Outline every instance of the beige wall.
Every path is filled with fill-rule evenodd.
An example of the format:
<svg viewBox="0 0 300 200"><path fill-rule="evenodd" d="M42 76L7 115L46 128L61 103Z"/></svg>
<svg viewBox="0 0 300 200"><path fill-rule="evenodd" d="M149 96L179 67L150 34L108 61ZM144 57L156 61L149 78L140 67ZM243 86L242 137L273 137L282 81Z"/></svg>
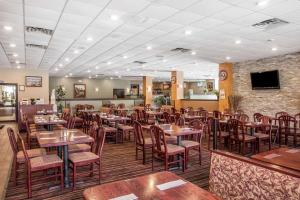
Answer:
<svg viewBox="0 0 300 200"><path fill-rule="evenodd" d="M125 95L129 94L130 86L131 83L136 85L136 83L141 84L141 80L140 82L136 81L125 80L121 80L113 79L115 80L101 79L96 79L78 78L74 78L54 77L50 77L49 86L50 91L60 85L63 85L67 93L65 98L73 98L74 86L75 82L77 84L86 84L86 98L112 98L113 96L113 89L125 89ZM97 93L96 88L98 88L98 92ZM83 82L79 82L80 79Z"/></svg>
<svg viewBox="0 0 300 200"><path fill-rule="evenodd" d="M0 69L0 80L5 82L6 83L16 83L19 85L25 85L25 80L25 76L42 76L42 87L27 87L25 86L25 91L18 91L18 95L19 101L23 99L36 98L43 98L45 102L45 103L49 103L49 75L47 71L34 69Z"/></svg>

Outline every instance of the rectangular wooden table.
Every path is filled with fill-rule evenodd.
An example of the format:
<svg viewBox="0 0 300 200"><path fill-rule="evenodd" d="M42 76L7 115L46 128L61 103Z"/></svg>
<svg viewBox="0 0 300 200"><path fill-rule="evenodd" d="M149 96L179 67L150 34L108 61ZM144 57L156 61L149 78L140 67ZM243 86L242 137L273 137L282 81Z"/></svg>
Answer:
<svg viewBox="0 0 300 200"><path fill-rule="evenodd" d="M68 145L75 144L86 143L90 143L94 141L94 139L80 130L76 129L64 129L66 130L47 131L41 132L37 132L36 135L38 142L41 147L58 147L58 156L64 159L64 178L65 186L69 188L68 167ZM63 152L63 157L62 155Z"/></svg>
<svg viewBox="0 0 300 200"><path fill-rule="evenodd" d="M121 197L128 195L138 198L126 198L129 199L140 199L138 200L152 199L163 200L161 199L176 200L215 200L220 199L213 194L193 184L170 172L165 171L143 176L141 176L136 178L109 183L92 187L84 190L83 195L86 200L106 200ZM172 181L177 181L182 184L174 187L161 189L161 185Z"/></svg>
<svg viewBox="0 0 300 200"><path fill-rule="evenodd" d="M53 125L65 124L68 123L64 120L59 118L55 115L35 115L33 119L35 124L39 126L47 126L47 130L50 131L54 130L53 129Z"/></svg>
<svg viewBox="0 0 300 200"><path fill-rule="evenodd" d="M298 171L300 171L300 149L279 148L278 148L270 151L264 152L251 156L251 158L258 160L276 165L290 169Z"/></svg>

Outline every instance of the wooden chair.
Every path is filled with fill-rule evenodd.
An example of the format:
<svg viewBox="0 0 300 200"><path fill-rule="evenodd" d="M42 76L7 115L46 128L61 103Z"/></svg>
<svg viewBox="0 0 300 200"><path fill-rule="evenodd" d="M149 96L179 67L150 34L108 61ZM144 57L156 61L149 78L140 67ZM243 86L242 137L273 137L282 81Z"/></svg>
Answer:
<svg viewBox="0 0 300 200"><path fill-rule="evenodd" d="M69 155L70 167L72 169L73 173L73 191L75 188L76 180L78 176L84 176L88 175L93 176L93 173L97 171L95 170L94 169L94 164L98 165L99 166L98 170L99 176L99 185L101 182L101 173L102 163L101 165L102 152L105 140L105 133L103 127L93 126L92 131L94 135L95 141L92 146L92 152L84 152L74 153ZM80 173L76 172L79 167L83 167L86 166L90 166L90 170L86 172L86 171Z"/></svg>
<svg viewBox="0 0 300 200"><path fill-rule="evenodd" d="M136 156L136 161L138 158L138 151L142 151L143 155L143 164L147 163L146 162L146 151L153 148L153 146L151 138L146 138L144 137L144 133L142 127L142 126L138 121L134 121L133 124L135 132L134 131L135 135L136 141L135 139Z"/></svg>
<svg viewBox="0 0 300 200"><path fill-rule="evenodd" d="M263 115L260 113L255 113L254 112L253 117L254 122L259 122L260 119Z"/></svg>
<svg viewBox="0 0 300 200"><path fill-rule="evenodd" d="M229 132L225 131L223 131L221 127L220 121L218 118L216 121L217 140L219 143L220 146L224 140L224 147L228 144L229 140ZM208 140L208 148L210 151L210 142L212 137L213 137L212 133L213 129L213 118L211 117L210 116L207 120L207 124Z"/></svg>
<svg viewBox="0 0 300 200"><path fill-rule="evenodd" d="M61 188L62 190L64 186L63 171L63 160L56 155L55 154L47 155L43 155L35 157L30 158L30 157L27 150L26 150L24 142L19 134L18 135L19 139L21 142L22 150L24 155L26 168L27 172L27 180L28 198L32 198L32 174L35 172L45 171L51 169L55 170L54 171L54 175L50 175L42 178L41 177L37 178L40 180L44 180L53 178L57 179L58 176L60 179Z"/></svg>
<svg viewBox="0 0 300 200"><path fill-rule="evenodd" d="M127 124L126 120L123 121L123 122L118 125L118 130L121 135L121 141L123 144L124 138L125 140L127 135L128 137L129 142L131 138L131 134L134 135L134 127Z"/></svg>
<svg viewBox="0 0 300 200"><path fill-rule="evenodd" d="M297 132L297 122L296 118L288 115L283 115L278 118L279 122L279 144L281 147L281 139L283 134L285 137L285 145L289 144L288 143L288 137L291 136L293 137L293 146L296 147L297 145L297 137L299 136Z"/></svg>
<svg viewBox="0 0 300 200"><path fill-rule="evenodd" d="M169 165L177 163L179 164L182 163L182 170L184 173L185 169L185 159L186 161L185 154L185 149L182 147L177 145L169 144L166 143L165 134L163 130L157 126L153 125L155 126L151 126L150 130L152 142L153 143L152 156L152 172L154 169L154 160L155 158L164 161L164 165L166 172L169 168ZM178 156L178 159L175 158Z"/></svg>
<svg viewBox="0 0 300 200"><path fill-rule="evenodd" d="M196 137L191 137L194 139L192 140L182 140L181 142L181 146L185 148L185 159L186 157L185 163L185 167L187 170L189 158L189 151L194 149L198 151L199 157L199 162L201 166L201 147L202 135L204 128L205 125L199 120L194 120L190 122L190 127L192 127L194 129L199 130L199 132L196 136L195 134Z"/></svg>
<svg viewBox="0 0 300 200"><path fill-rule="evenodd" d="M13 163L12 167L13 173L13 179L14 185L17 185L17 175L18 169L20 164L24 164L25 162L25 158L22 150L21 152L18 147L16 137L14 132L12 128L8 127L10 128L7 128L7 132L11 148L12 148L13 154ZM34 149L26 150L27 154L29 158L46 155L46 150L43 148L38 148Z"/></svg>
<svg viewBox="0 0 300 200"><path fill-rule="evenodd" d="M162 117L157 120L161 123L170 123L169 119L170 121L170 114L167 112L163 112L162 116L160 116Z"/></svg>
<svg viewBox="0 0 300 200"><path fill-rule="evenodd" d="M219 111L214 110L213 113L213 117L219 119L221 119L222 113Z"/></svg>
<svg viewBox="0 0 300 200"><path fill-rule="evenodd" d="M257 139L257 149L259 153L260 151L260 147L262 142L268 142L269 150L271 150L272 131L272 126L271 121L272 121L270 117L266 116L263 116L259 119L262 124L262 125L259 129L255 131L254 135Z"/></svg>
<svg viewBox="0 0 300 200"><path fill-rule="evenodd" d="M116 144L118 141L118 129L114 127L111 127L107 125L105 125L102 123L102 119L101 119L100 115L96 114L96 120L99 127L103 127L103 129L105 133L106 137L111 138L115 141Z"/></svg>
<svg viewBox="0 0 300 200"><path fill-rule="evenodd" d="M247 146L248 144L252 144L251 145L253 152L255 152L256 142L256 137L248 135L247 136L246 130L243 123L236 119L230 119L228 120L229 138L229 149L232 150L232 146L233 144L237 144L239 148L239 152L241 152L241 145L242 147L242 154L245 155Z"/></svg>
<svg viewBox="0 0 300 200"><path fill-rule="evenodd" d="M244 123L249 122L249 116L245 114L240 114L239 118L239 122L240 121Z"/></svg>

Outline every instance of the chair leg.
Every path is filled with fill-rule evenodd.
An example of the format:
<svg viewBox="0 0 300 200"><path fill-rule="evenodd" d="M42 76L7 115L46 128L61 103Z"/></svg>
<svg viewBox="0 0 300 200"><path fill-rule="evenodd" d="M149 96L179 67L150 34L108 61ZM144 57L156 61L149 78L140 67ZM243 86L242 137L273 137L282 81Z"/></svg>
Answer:
<svg viewBox="0 0 300 200"><path fill-rule="evenodd" d="M202 157L201 150L201 146L199 144L199 163L201 166L202 162Z"/></svg>
<svg viewBox="0 0 300 200"><path fill-rule="evenodd" d="M146 162L146 153L144 145L143 147L143 162L144 166Z"/></svg>
<svg viewBox="0 0 300 200"><path fill-rule="evenodd" d="M185 152L183 152L182 166L182 171L184 172L187 164L186 159L187 159L186 156Z"/></svg>
<svg viewBox="0 0 300 200"><path fill-rule="evenodd" d="M169 170L168 169L168 160L169 156L165 156L164 163L165 171Z"/></svg>
<svg viewBox="0 0 300 200"><path fill-rule="evenodd" d="M154 171L154 157L153 146L152 149L152 171Z"/></svg>
<svg viewBox="0 0 300 200"><path fill-rule="evenodd" d="M90 172L91 170L90 177L94 176L93 175L93 164L95 163L91 163L90 166Z"/></svg>
<svg viewBox="0 0 300 200"><path fill-rule="evenodd" d="M76 189L75 188L76 176L76 166L77 165L73 164L73 183L72 190Z"/></svg>
<svg viewBox="0 0 300 200"><path fill-rule="evenodd" d="M63 170L63 165L61 165L60 168L60 177L61 185L61 189L62 191L64 187L64 183Z"/></svg>
<svg viewBox="0 0 300 200"><path fill-rule="evenodd" d="M13 178L14 186L18 185L17 184L17 174L18 164L16 160L16 158L14 158L13 161Z"/></svg>
<svg viewBox="0 0 300 200"><path fill-rule="evenodd" d="M101 178L102 174L101 171L102 167L101 160L99 160L99 184L101 184Z"/></svg>
<svg viewBox="0 0 300 200"><path fill-rule="evenodd" d="M31 172L28 172L28 177L27 182L28 180L27 184L28 194L28 198L31 198L32 196L31 180Z"/></svg>
<svg viewBox="0 0 300 200"><path fill-rule="evenodd" d="M188 166L189 157L188 154L189 156L189 152L188 148L185 148L185 167L187 170Z"/></svg>

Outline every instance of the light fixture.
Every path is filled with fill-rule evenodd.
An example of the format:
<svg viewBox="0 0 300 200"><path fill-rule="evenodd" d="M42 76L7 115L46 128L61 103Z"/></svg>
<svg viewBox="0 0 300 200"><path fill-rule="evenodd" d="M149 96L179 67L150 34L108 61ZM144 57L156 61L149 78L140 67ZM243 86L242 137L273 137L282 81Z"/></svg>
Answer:
<svg viewBox="0 0 300 200"><path fill-rule="evenodd" d="M95 92L98 92L99 90L99 88L95 88Z"/></svg>
<svg viewBox="0 0 300 200"><path fill-rule="evenodd" d="M114 14L110 16L110 19L114 21L115 21L119 20L119 16Z"/></svg>
<svg viewBox="0 0 300 200"><path fill-rule="evenodd" d="M235 44L240 44L241 42L241 40L237 40L236 39Z"/></svg>
<svg viewBox="0 0 300 200"><path fill-rule="evenodd" d="M111 65L113 63L109 61L108 60L107 65Z"/></svg>
<svg viewBox="0 0 300 200"><path fill-rule="evenodd" d="M14 53L13 56L14 57L18 57L18 54Z"/></svg>
<svg viewBox="0 0 300 200"><path fill-rule="evenodd" d="M273 46L272 51L277 51L278 50L275 46L274 48Z"/></svg>
<svg viewBox="0 0 300 200"><path fill-rule="evenodd" d="M226 60L230 60L232 58L230 56L226 56Z"/></svg>
<svg viewBox="0 0 300 200"><path fill-rule="evenodd" d="M14 62L17 64L19 64L21 62L17 60L17 61Z"/></svg>
<svg viewBox="0 0 300 200"><path fill-rule="evenodd" d="M131 70L128 68L125 70L128 72Z"/></svg>
<svg viewBox="0 0 300 200"><path fill-rule="evenodd" d="M126 59L129 57L125 55L124 56L123 54L123 58Z"/></svg>
<svg viewBox="0 0 300 200"><path fill-rule="evenodd" d="M69 58L65 58L65 61L68 62L69 62L70 59Z"/></svg>
<svg viewBox="0 0 300 200"><path fill-rule="evenodd" d="M22 67L19 65L18 64L16 68L19 69Z"/></svg>
<svg viewBox="0 0 300 200"><path fill-rule="evenodd" d="M57 66L62 67L63 67L63 64L61 63Z"/></svg>
<svg viewBox="0 0 300 200"><path fill-rule="evenodd" d="M87 78L91 79L93 77L90 76Z"/></svg>
<svg viewBox="0 0 300 200"><path fill-rule="evenodd" d="M16 44L12 43L8 45L13 48L16 47Z"/></svg>
<svg viewBox="0 0 300 200"><path fill-rule="evenodd" d="M72 76L72 73L69 73L69 76Z"/></svg>
<svg viewBox="0 0 300 200"><path fill-rule="evenodd" d="M168 61L165 59L163 59L164 64L166 62Z"/></svg>
<svg viewBox="0 0 300 200"><path fill-rule="evenodd" d="M96 66L95 69L99 69L99 66Z"/></svg>
<svg viewBox="0 0 300 200"><path fill-rule="evenodd" d="M116 71L115 70L115 74L118 74L120 72Z"/></svg>
<svg viewBox="0 0 300 200"><path fill-rule="evenodd" d="M55 71L58 71L60 69L56 68L55 67Z"/></svg>
<svg viewBox="0 0 300 200"><path fill-rule="evenodd" d="M197 52L193 51L192 50L191 55L196 55L196 53Z"/></svg>
<svg viewBox="0 0 300 200"><path fill-rule="evenodd" d="M111 80L113 80L113 77L110 77Z"/></svg>
<svg viewBox="0 0 300 200"><path fill-rule="evenodd" d="M86 41L90 42L94 40L93 39L92 37L87 37Z"/></svg>
<svg viewBox="0 0 300 200"><path fill-rule="evenodd" d="M267 0L262 0L264 1L260 1L256 3L256 5L261 7L265 6L270 2Z"/></svg>
<svg viewBox="0 0 300 200"><path fill-rule="evenodd" d="M87 73L90 73L91 71L92 70L87 70Z"/></svg>
<svg viewBox="0 0 300 200"><path fill-rule="evenodd" d="M120 76L119 74L118 78L122 78L121 74Z"/></svg>
<svg viewBox="0 0 300 200"><path fill-rule="evenodd" d="M191 35L192 33L192 31L190 30L185 30L185 35Z"/></svg>
<svg viewBox="0 0 300 200"><path fill-rule="evenodd" d="M73 51L74 54L78 54L79 53L79 49L78 51L77 49Z"/></svg>
<svg viewBox="0 0 300 200"><path fill-rule="evenodd" d="M147 46L147 50L152 50L152 46Z"/></svg>
<svg viewBox="0 0 300 200"><path fill-rule="evenodd" d="M6 25L2 27L5 29L3 30L10 31L13 29L11 26Z"/></svg>
<svg viewBox="0 0 300 200"><path fill-rule="evenodd" d="M70 76L66 75L65 74L65 78L68 78Z"/></svg>
<svg viewBox="0 0 300 200"><path fill-rule="evenodd" d="M98 77L98 74L96 74L95 77Z"/></svg>
<svg viewBox="0 0 300 200"><path fill-rule="evenodd" d="M79 80L77 81L81 83L82 81L83 80Z"/></svg>

